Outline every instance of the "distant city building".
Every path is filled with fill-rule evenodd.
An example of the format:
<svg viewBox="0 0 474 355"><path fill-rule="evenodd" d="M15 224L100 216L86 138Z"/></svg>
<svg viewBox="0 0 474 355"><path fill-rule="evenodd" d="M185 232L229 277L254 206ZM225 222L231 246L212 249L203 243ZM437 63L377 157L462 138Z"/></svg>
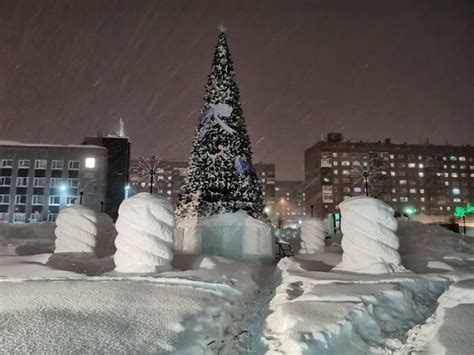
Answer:
<svg viewBox="0 0 474 355"><path fill-rule="evenodd" d="M303 181L281 181L277 180L275 184L275 209L276 219L280 218L284 227L298 227L301 222L306 215L305 206L305 193L303 190Z"/></svg>
<svg viewBox="0 0 474 355"><path fill-rule="evenodd" d="M312 205L315 215L323 217L336 211L336 206L347 197L365 195L366 191L363 173L369 173L369 194L384 201L400 213L422 213L428 215L442 216L447 219L453 216L455 208L474 201L474 147L466 146L436 145L392 144L389 139L377 143L343 141L341 134L330 134L327 140L317 142L305 151L305 173L306 213L310 213Z"/></svg>
<svg viewBox="0 0 474 355"><path fill-rule="evenodd" d="M128 192L129 184L130 152L130 142L127 137L119 136L99 136L97 137L86 137L84 140L84 144L100 146L106 148L108 152L107 157L107 165L106 169L107 173L107 187L105 203L105 212L109 214L113 219L116 219L118 215L118 208ZM123 121L120 126L120 133L124 134Z"/></svg>
<svg viewBox="0 0 474 355"><path fill-rule="evenodd" d="M0 221L13 222L29 222L54 221L61 208L77 202L81 198L84 205L98 211L106 197L107 177L107 149L98 146L82 145L66 145L26 144L15 142L0 142Z"/></svg>
<svg viewBox="0 0 474 355"><path fill-rule="evenodd" d="M176 206L181 187L185 179L188 167L188 162L161 160L158 165L157 174L155 178L156 184L154 182L153 191L156 193L165 197L171 202L173 206ZM130 194L132 195L141 192L147 192L150 188L150 182L145 171L141 171L139 164L139 159L132 159L130 162Z"/></svg>
<svg viewBox="0 0 474 355"><path fill-rule="evenodd" d="M153 187L153 191L158 194L164 196L175 206L178 200L181 187L187 174L188 162L164 160L158 164L157 183ZM269 164L259 163L254 165L256 172L261 181L265 202L268 208L269 215L274 211L275 197L275 164ZM147 175L140 171L139 159L132 159L130 163L130 193L133 194L145 191L149 191L150 181L146 177L140 180L140 176Z"/></svg>

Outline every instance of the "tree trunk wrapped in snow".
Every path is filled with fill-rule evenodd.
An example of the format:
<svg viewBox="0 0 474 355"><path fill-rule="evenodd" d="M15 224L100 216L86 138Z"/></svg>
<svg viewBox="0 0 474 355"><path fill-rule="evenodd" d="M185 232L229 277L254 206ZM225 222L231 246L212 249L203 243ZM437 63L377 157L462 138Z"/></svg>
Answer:
<svg viewBox="0 0 474 355"><path fill-rule="evenodd" d="M55 253L75 253L79 252L88 253L95 255L96 240L98 231L97 213L90 209L82 205L71 205L61 210L57 217L56 222L57 226L55 230L56 239L55 244Z"/></svg>
<svg viewBox="0 0 474 355"><path fill-rule="evenodd" d="M116 227L118 234L115 243L117 250L114 256L114 260L116 265L116 271L127 273L150 273L170 270L173 256L173 234L175 223L172 207L166 199L155 196L148 193L140 193L123 201L119 209L119 217L116 223Z"/></svg>
<svg viewBox="0 0 474 355"><path fill-rule="evenodd" d="M325 230L324 223L321 219L315 218L308 218L303 221L301 227L301 239L302 241L301 246L300 253L315 253L324 250L326 233Z"/></svg>
<svg viewBox="0 0 474 355"><path fill-rule="evenodd" d="M395 218L393 209L378 199L367 197L355 197L343 201L339 206L341 213L341 229L343 233L343 237L341 245L343 249L342 262L338 264L334 270L340 270L365 273L387 273L404 271L398 251L399 245L399 239L395 233L398 226Z"/></svg>

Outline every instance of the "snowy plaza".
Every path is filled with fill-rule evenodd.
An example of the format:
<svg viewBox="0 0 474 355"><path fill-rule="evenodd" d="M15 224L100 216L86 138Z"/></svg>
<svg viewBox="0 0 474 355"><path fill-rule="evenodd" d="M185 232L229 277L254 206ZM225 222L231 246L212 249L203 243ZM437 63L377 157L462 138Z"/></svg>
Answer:
<svg viewBox="0 0 474 355"><path fill-rule="evenodd" d="M0 7L0 35L5 44L0 63L0 354L103 354L410 355L474 355L474 147L470 146L472 131L472 83L463 79L472 68L460 53L467 52L469 12L464 0L446 6L439 1L284 1L69 1L8 2ZM211 34L206 28L211 21L219 26ZM399 143L381 137L393 134ZM87 130L83 143L76 141Z"/></svg>

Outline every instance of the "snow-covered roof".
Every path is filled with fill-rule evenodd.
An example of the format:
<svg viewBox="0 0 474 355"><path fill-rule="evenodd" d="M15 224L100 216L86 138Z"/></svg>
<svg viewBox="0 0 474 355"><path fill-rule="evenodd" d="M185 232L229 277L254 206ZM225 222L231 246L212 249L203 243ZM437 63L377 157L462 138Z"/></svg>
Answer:
<svg viewBox="0 0 474 355"><path fill-rule="evenodd" d="M14 141L4 140L0 140L0 146L14 146L35 147L50 147L71 148L96 148L107 149L105 148L100 146L94 145L83 145L75 144L77 145L71 144L66 145L56 144L32 143L26 143Z"/></svg>

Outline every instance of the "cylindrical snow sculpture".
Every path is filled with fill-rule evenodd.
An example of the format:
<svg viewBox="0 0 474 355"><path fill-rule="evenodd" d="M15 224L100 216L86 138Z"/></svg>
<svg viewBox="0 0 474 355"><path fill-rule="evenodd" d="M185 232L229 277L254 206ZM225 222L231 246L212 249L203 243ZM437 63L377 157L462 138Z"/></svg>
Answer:
<svg viewBox="0 0 474 355"><path fill-rule="evenodd" d="M146 193L140 193L123 201L119 209L119 216L116 223L116 227L118 234L115 240L115 245L117 250L114 256L114 261L116 266L115 270L119 272L128 273L152 273L170 270L173 256L173 233L175 222L171 204L165 199Z"/></svg>
<svg viewBox="0 0 474 355"><path fill-rule="evenodd" d="M301 239L302 241L301 246L300 253L314 253L319 252L324 250L326 233L325 230L324 223L321 219L315 218L308 218L303 221L301 227Z"/></svg>
<svg viewBox="0 0 474 355"><path fill-rule="evenodd" d="M392 208L380 200L373 198L360 196L348 199L339 204L341 215L341 228L343 235L341 244L343 251L342 261L333 270L340 270L365 273L387 273L404 271L405 270L401 265L401 260L398 252L399 242L396 232L398 226Z"/></svg>
<svg viewBox="0 0 474 355"><path fill-rule="evenodd" d="M55 244L55 253L69 253L78 252L89 253L95 255L96 240L98 229L97 213L90 209L82 205L71 205L61 210L57 217L55 233L56 237Z"/></svg>

